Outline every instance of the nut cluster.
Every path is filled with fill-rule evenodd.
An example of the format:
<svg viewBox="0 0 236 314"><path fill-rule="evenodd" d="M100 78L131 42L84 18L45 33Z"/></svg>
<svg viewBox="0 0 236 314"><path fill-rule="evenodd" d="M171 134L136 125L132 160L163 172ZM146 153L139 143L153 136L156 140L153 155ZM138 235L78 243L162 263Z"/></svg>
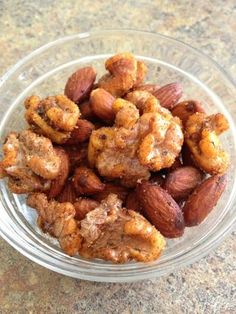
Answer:
<svg viewBox="0 0 236 314"><path fill-rule="evenodd" d="M228 122L222 114L207 115L202 104L197 100L180 101L183 93L181 83L170 83L164 86L154 83L143 83L148 67L129 53L122 53L109 58L105 64L107 73L96 82L96 70L89 66L79 69L68 78L63 95L51 96L41 100L38 96L31 96L25 100L25 117L30 129L8 135L3 146L3 159L0 163L0 177L8 179L8 186L11 192L20 194L28 193L27 204L38 211L38 225L43 231L58 239L62 249L69 255L79 254L86 258L99 258L117 263L124 263L132 260L147 262L155 260L159 257L165 246L165 238L174 238L182 236L185 228L200 224L216 205L226 186L227 181L226 172L229 165L229 156L223 149L220 142L219 135L228 129Z"/></svg>

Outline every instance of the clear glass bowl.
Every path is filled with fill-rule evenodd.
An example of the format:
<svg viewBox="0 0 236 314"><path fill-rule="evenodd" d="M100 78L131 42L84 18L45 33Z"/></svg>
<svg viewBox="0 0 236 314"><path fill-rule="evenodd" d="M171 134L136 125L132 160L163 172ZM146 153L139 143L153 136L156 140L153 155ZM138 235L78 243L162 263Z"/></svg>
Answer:
<svg viewBox="0 0 236 314"><path fill-rule="evenodd" d="M79 34L63 38L48 44L36 50L12 67L0 80L0 112L1 118L0 133L2 142L9 131L22 129L25 124L23 117L24 111L22 103L25 98L32 94L44 96L62 93L67 77L78 68L87 65L93 65L98 69L98 76L104 73L104 62L109 56L118 52L129 51L134 53L138 59L144 60L149 67L148 81L163 84L175 81L181 82L185 92L184 98L198 99L203 102L209 113L221 112L229 119L230 129L222 138L224 146L231 156L231 164L227 188L217 206L205 221L199 226L192 228L187 228L183 237L168 241L166 250L158 261L147 264L139 263L131 263L123 265L116 265L98 260L89 261L79 257L69 257L61 251L56 241L41 232L36 223L36 212L25 205L25 197L11 194L6 187L5 182L0 182L1 196L0 235L20 252L32 260L50 269L69 276L88 280L114 282L132 281L160 276L195 261L205 255L222 240L231 229L236 219L236 212L233 206L235 199L236 144L235 139L236 132L233 120L236 116L235 109L236 90L233 83L225 72L211 59L200 52L181 42L158 34L129 30L113 30Z"/></svg>

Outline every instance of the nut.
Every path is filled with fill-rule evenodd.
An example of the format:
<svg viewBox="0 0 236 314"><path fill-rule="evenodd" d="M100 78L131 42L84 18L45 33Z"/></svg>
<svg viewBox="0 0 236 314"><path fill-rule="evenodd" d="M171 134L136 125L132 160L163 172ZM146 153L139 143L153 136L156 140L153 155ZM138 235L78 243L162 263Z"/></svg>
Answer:
<svg viewBox="0 0 236 314"><path fill-rule="evenodd" d="M105 186L94 172L90 169L86 167L78 167L75 171L72 181L77 194L80 195L92 195L99 192L104 191L102 190L106 187Z"/></svg>
<svg viewBox="0 0 236 314"><path fill-rule="evenodd" d="M202 176L200 171L193 167L180 167L175 170L167 175L163 188L176 200L178 200L186 198L196 187L201 181Z"/></svg>
<svg viewBox="0 0 236 314"><path fill-rule="evenodd" d="M83 198L81 197L73 204L76 212L75 217L75 219L80 220L84 219L85 218L87 213L99 206L99 202L96 201L88 198Z"/></svg>
<svg viewBox="0 0 236 314"><path fill-rule="evenodd" d="M125 207L130 210L133 210L140 213L142 212L142 210L138 197L136 193L136 191L133 191L129 193L126 199Z"/></svg>
<svg viewBox="0 0 236 314"><path fill-rule="evenodd" d="M163 189L158 185L151 183L147 182L143 182L137 186L137 193L143 212L147 217L152 224L166 237L171 238L179 237L183 235L185 225L184 224L184 220L182 212L180 208L173 198L169 194L168 192Z"/></svg>
<svg viewBox="0 0 236 314"><path fill-rule="evenodd" d="M185 204L183 208L185 222L186 226L194 226L200 224L204 220L214 207L217 203L225 188L226 187L227 179L226 175L221 176L219 175L214 175L201 183L194 191L189 197Z"/></svg>
<svg viewBox="0 0 236 314"><path fill-rule="evenodd" d="M80 104L79 103L79 107L81 115L81 119L85 119L90 121L92 122L96 121L97 118L94 113L92 109L91 105L89 101L85 101Z"/></svg>
<svg viewBox="0 0 236 314"><path fill-rule="evenodd" d="M51 181L51 184L50 189L48 195L49 198L54 198L60 194L68 177L69 173L69 158L66 152L61 148L55 148L55 150L57 154L60 159L60 163L59 174L55 179Z"/></svg>
<svg viewBox="0 0 236 314"><path fill-rule="evenodd" d="M106 182L105 187L101 192L96 194L93 198L99 202L100 202L108 197L109 194L116 194L120 200L121 200L124 202L128 193L128 190L124 187L120 185L112 183L107 183Z"/></svg>
<svg viewBox="0 0 236 314"><path fill-rule="evenodd" d="M105 90L101 88L100 88L93 90L90 96L90 99L91 107L96 116L106 122L113 122L115 118L115 114L112 108L113 102L114 104L115 99L110 93Z"/></svg>
<svg viewBox="0 0 236 314"><path fill-rule="evenodd" d="M73 204L76 200L76 195L74 187L71 181L68 180L64 186L63 190L61 192L58 196L57 198L58 202L62 203L69 202Z"/></svg>
<svg viewBox="0 0 236 314"><path fill-rule="evenodd" d="M87 66L89 67L85 67L78 70L70 76L66 84L64 92L67 97L78 104L78 103L82 101L88 97L93 87L94 82L96 77L96 71L93 67Z"/></svg>
<svg viewBox="0 0 236 314"><path fill-rule="evenodd" d="M170 110L174 107L174 106L179 100L182 96L183 91L182 90L182 86L178 83L171 83L162 87L155 92L153 92L153 94L159 101L161 106L162 106Z"/></svg>
<svg viewBox="0 0 236 314"><path fill-rule="evenodd" d="M75 144L84 142L88 140L92 132L95 128L95 126L90 121L82 119L78 119L77 123L75 127L71 133L70 137L65 143L65 144L70 145L75 145Z"/></svg>
<svg viewBox="0 0 236 314"><path fill-rule="evenodd" d="M180 118L183 123L184 126L188 119L192 114L193 114L197 112L205 112L200 102L195 100L189 100L181 102L175 106L172 110L173 117L174 116L176 116Z"/></svg>

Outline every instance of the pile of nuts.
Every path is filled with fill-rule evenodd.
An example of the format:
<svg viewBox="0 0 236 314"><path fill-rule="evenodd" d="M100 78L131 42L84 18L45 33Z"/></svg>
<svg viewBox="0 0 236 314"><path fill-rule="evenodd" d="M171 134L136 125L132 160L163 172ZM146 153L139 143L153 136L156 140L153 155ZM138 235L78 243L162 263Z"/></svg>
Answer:
<svg viewBox="0 0 236 314"><path fill-rule="evenodd" d="M25 100L25 118L30 127L18 133L13 132L8 135L3 146L3 159L0 163L0 178L8 178L8 186L11 192L20 194L28 193L27 204L38 211L38 226L45 232L58 239L62 249L69 255L79 254L86 258L99 258L117 263L123 263L133 260L145 262L156 260L165 248L165 238L174 238L182 236L185 228L198 225L204 220L217 203L225 188L227 182L225 173L229 165L229 155L223 150L218 136L228 129L228 123L224 116L219 113L208 116L200 102L196 100L179 101L183 93L180 83L171 83L161 87L156 84L143 84L148 69L143 62L138 60L130 53L122 53L109 58L105 64L107 73L96 82L96 70L90 66L79 69L68 78L63 95L51 96L41 100L38 96L31 96Z"/></svg>

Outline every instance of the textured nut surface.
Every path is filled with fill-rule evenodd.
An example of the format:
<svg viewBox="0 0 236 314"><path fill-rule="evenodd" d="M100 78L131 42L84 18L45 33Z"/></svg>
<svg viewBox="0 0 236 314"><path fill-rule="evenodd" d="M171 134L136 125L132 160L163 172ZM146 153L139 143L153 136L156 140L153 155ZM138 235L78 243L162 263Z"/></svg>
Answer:
<svg viewBox="0 0 236 314"><path fill-rule="evenodd" d="M182 212L178 205L175 201L169 194L169 193L158 185L151 183L147 182L143 182L137 186L137 193L143 212L147 217L152 224L166 237L171 238L179 237L183 235L185 225L184 224L184 220Z"/></svg>
<svg viewBox="0 0 236 314"><path fill-rule="evenodd" d="M75 219L80 220L84 219L85 218L87 213L93 210L97 207L99 206L99 202L96 201L92 199L87 198L83 198L81 197L79 198L78 198L74 204L73 203L76 212L75 217Z"/></svg>
<svg viewBox="0 0 236 314"><path fill-rule="evenodd" d="M105 90L101 88L99 88L92 91L90 97L90 101L92 109L96 116L106 122L113 122L115 118L115 113L112 108L113 102L114 104L115 99L110 93Z"/></svg>
<svg viewBox="0 0 236 314"><path fill-rule="evenodd" d="M49 198L54 198L58 196L61 192L68 177L69 173L69 166L70 168L69 162L69 158L66 152L61 148L55 148L55 150L57 154L60 159L60 163L59 174L55 179L51 181L51 184L50 189L48 195Z"/></svg>
<svg viewBox="0 0 236 314"><path fill-rule="evenodd" d="M70 131L72 131L75 126L80 114L78 106L72 101L64 95L57 95L55 96L50 96L46 98L41 100L38 96L32 96L26 99L24 104L26 109L25 118L31 127L35 132L46 136L54 142L58 144L62 144L68 139L70 135Z"/></svg>
<svg viewBox="0 0 236 314"><path fill-rule="evenodd" d="M70 145L75 145L75 144L84 142L88 140L92 132L95 128L94 124L91 122L87 120L83 119L78 119L76 125L70 135L70 137L65 143L65 144Z"/></svg>
<svg viewBox="0 0 236 314"><path fill-rule="evenodd" d="M70 76L66 84L64 92L67 97L78 104L78 103L82 101L88 97L93 87L94 82L96 77L96 71L93 67L87 66L89 67L85 67L78 70Z"/></svg>
<svg viewBox="0 0 236 314"><path fill-rule="evenodd" d="M222 176L216 175L207 179L200 184L189 197L185 204L183 208L185 222L186 226L194 226L199 224L203 221L216 205L224 190L226 186L227 180L226 174Z"/></svg>
<svg viewBox="0 0 236 314"><path fill-rule="evenodd" d="M75 171L72 181L75 189L78 195L92 195L96 193L101 192L105 187L105 186L101 181L97 175L90 169L86 167L77 167Z"/></svg>
<svg viewBox="0 0 236 314"><path fill-rule="evenodd" d="M210 174L221 174L225 173L229 165L230 160L227 152L223 148L219 139L219 135L225 131L229 128L228 122L223 114L219 113L208 116L206 114L198 112L190 116L186 123L185 130L185 140L193 156L195 163L202 169L206 172Z"/></svg>
<svg viewBox="0 0 236 314"><path fill-rule="evenodd" d="M162 87L158 90L154 92L153 93L153 94L159 101L161 105L162 106L168 109L172 109L177 102L179 101L182 96L183 91L182 90L182 86L178 83L171 83Z"/></svg>
<svg viewBox="0 0 236 314"><path fill-rule="evenodd" d="M195 100L189 100L178 103L171 111L173 115L179 117L183 124L184 126L187 121L189 117L193 114L197 112L203 112L204 114L204 110L200 102Z"/></svg>
<svg viewBox="0 0 236 314"><path fill-rule="evenodd" d="M173 171L168 174L164 183L163 187L175 200L179 200L187 197L196 187L201 181L202 176L200 171L197 169L193 167L180 167Z"/></svg>

